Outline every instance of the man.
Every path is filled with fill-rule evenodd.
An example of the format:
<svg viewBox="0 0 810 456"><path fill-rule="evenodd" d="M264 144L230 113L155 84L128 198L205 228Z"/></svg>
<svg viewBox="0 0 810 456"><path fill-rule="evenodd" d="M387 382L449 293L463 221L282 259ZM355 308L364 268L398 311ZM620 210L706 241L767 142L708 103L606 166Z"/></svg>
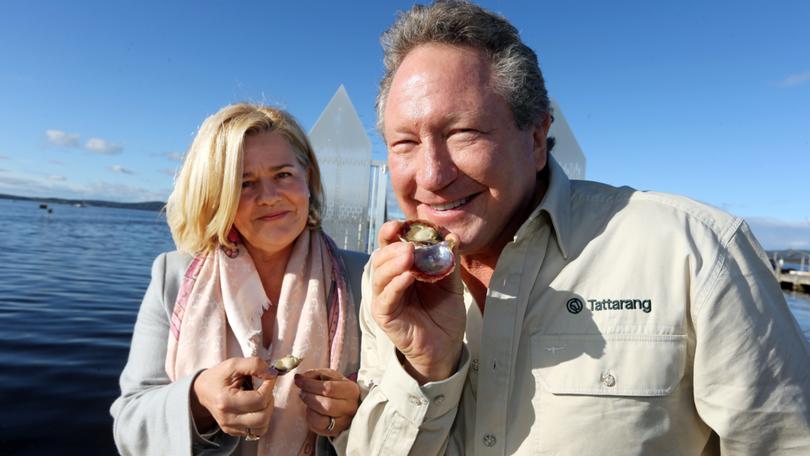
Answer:
<svg viewBox="0 0 810 456"><path fill-rule="evenodd" d="M534 52L523 44L510 23L472 4L453 1L414 8L401 16L383 38L386 69L378 100L379 125L388 147L392 185L406 217L424 219L448 229L458 239L459 266L454 274L434 284L415 281L412 272L414 246L399 239L400 222L389 222L379 230L380 245L366 269L361 314L363 345L359 383L368 391L349 431L338 442L351 454L456 454L687 455L710 454L810 454L810 367L808 350L760 248L742 220L685 198L568 179L548 152L551 117L548 98Z"/></svg>

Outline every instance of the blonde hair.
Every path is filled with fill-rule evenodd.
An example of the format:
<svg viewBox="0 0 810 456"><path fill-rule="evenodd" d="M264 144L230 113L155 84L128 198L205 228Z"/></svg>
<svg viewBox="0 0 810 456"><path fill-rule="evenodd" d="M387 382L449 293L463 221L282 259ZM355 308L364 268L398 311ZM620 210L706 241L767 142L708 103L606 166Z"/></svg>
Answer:
<svg viewBox="0 0 810 456"><path fill-rule="evenodd" d="M310 196L307 226L311 228L320 226L323 198L323 191L318 163L310 143L302 129L290 114L280 109L248 103L228 105L205 120L201 126L185 157L183 165L175 180L175 185L166 205L167 220L177 249L192 254L208 252L221 245L230 248L235 247L228 237L234 221L239 201L242 182L244 140L249 135L274 132L281 134L290 144L299 162L308 172L308 187Z"/></svg>

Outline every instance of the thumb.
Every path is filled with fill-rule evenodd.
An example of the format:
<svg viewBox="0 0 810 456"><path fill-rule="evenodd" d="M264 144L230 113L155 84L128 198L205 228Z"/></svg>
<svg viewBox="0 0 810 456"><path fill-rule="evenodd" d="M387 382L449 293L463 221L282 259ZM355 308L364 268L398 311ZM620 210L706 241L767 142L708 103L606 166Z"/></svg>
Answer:
<svg viewBox="0 0 810 456"><path fill-rule="evenodd" d="M254 377L263 378L268 366L266 362L258 357L251 357L249 358L232 358L223 362L221 365L223 367L225 376L223 379L226 383L233 386L237 386L244 390L254 390Z"/></svg>
<svg viewBox="0 0 810 456"><path fill-rule="evenodd" d="M256 391L262 396L267 397L271 397L273 394L274 387L276 383L277 376L269 375L261 377L263 381L259 387Z"/></svg>

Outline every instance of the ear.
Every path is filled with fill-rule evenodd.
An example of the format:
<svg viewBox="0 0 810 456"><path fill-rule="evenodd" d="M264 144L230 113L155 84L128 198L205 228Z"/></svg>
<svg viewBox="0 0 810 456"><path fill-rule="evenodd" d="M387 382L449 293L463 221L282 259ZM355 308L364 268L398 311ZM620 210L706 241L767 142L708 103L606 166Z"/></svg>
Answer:
<svg viewBox="0 0 810 456"><path fill-rule="evenodd" d="M537 173L546 167L548 157L547 156L548 152L546 146L546 142L551 123L551 115L548 114L538 121L532 128L534 159L536 166Z"/></svg>

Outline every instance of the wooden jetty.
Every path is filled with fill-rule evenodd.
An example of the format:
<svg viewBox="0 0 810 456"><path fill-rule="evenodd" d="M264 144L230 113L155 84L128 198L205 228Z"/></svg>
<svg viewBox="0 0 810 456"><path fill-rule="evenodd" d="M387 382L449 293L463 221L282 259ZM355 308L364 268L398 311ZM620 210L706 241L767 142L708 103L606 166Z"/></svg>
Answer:
<svg viewBox="0 0 810 456"><path fill-rule="evenodd" d="M781 288L802 292L810 294L810 260L810 252L803 250L791 250L782 251L775 251L770 259L771 264L775 277L780 284Z"/></svg>
<svg viewBox="0 0 810 456"><path fill-rule="evenodd" d="M777 280L783 289L791 289L797 291L802 291L806 293L810 293L810 272L804 271L797 271L781 272L778 267L774 272Z"/></svg>

